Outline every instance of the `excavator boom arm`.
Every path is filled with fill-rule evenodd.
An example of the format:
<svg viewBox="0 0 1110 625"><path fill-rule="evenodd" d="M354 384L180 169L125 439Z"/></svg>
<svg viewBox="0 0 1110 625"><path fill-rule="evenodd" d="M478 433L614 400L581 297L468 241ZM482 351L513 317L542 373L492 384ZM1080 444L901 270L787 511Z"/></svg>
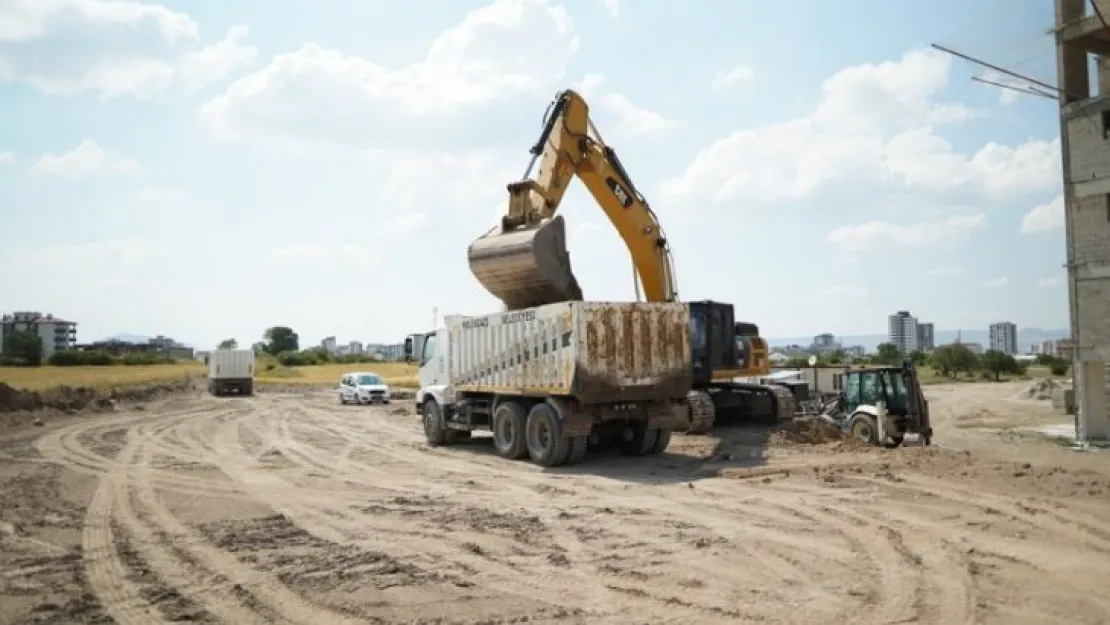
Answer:
<svg viewBox="0 0 1110 625"><path fill-rule="evenodd" d="M566 90L559 93L548 112L540 138L531 150L533 158L523 180L508 185L510 197L509 208L500 225L473 243L468 253L471 268L478 280L511 309L581 298L581 291L570 269L569 258L565 248L565 226L556 213L572 178L579 178L614 226L627 246L646 301L678 301L673 260L667 240L656 216L625 170L615 151L603 141L590 119L588 105L577 92ZM540 168L534 178L527 177L538 159Z"/></svg>

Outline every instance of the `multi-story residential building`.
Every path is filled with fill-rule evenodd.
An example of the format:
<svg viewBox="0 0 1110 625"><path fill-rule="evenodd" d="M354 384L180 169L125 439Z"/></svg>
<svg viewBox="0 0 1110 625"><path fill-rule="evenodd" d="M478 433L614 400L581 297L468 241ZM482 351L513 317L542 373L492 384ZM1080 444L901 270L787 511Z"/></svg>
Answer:
<svg viewBox="0 0 1110 625"><path fill-rule="evenodd" d="M1076 436L1078 440L1110 440L1110 381L1107 374L1110 357L1110 223L1107 213L1110 191L1110 54L1106 43L1110 33L1105 17L1110 14L1110 3L1106 0L1055 0L1055 34L1061 147L1069 314L1072 344L1069 356L1074 362L1077 405Z"/></svg>
<svg viewBox="0 0 1110 625"><path fill-rule="evenodd" d="M831 351L839 348L839 343L834 335L830 333L823 333L815 336L812 344L811 349L818 352Z"/></svg>
<svg viewBox="0 0 1110 625"><path fill-rule="evenodd" d="M903 354L910 354L918 349L917 319L907 311L901 311L889 316L888 323L889 330L888 334L889 342L894 344Z"/></svg>
<svg viewBox="0 0 1110 625"><path fill-rule="evenodd" d="M323 350L329 353L337 353L337 341L335 336L330 336L325 338L321 342L321 346Z"/></svg>
<svg viewBox="0 0 1110 625"><path fill-rule="evenodd" d="M364 347L362 342L358 341L351 341L348 345L348 353L356 355L362 355L364 352Z"/></svg>
<svg viewBox="0 0 1110 625"><path fill-rule="evenodd" d="M934 324L931 322L919 322L917 325L917 349L921 351L931 351L935 349L935 341Z"/></svg>
<svg viewBox="0 0 1110 625"><path fill-rule="evenodd" d="M1005 354L1014 355L1018 353L1017 329L1016 324L1009 322L992 323L989 327L989 345L991 350L997 351Z"/></svg>
<svg viewBox="0 0 1110 625"><path fill-rule="evenodd" d="M0 317L0 354L3 349L3 338L5 334L17 331L30 331L38 335L41 341L44 361L56 352L71 349L76 343L76 329L77 323L57 318L50 314L28 311L19 311L10 314L6 314Z"/></svg>
<svg viewBox="0 0 1110 625"><path fill-rule="evenodd" d="M861 345L852 345L843 348L847 355L856 358L862 358L866 353L865 348Z"/></svg>

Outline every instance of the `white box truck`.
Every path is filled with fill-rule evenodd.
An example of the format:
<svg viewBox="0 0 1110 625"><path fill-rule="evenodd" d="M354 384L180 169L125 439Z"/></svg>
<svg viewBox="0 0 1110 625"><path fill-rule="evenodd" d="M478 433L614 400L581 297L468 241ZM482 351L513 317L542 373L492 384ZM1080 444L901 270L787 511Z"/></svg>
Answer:
<svg viewBox="0 0 1110 625"><path fill-rule="evenodd" d="M253 395L253 387L255 356L252 349L218 349L211 352L207 358L208 373L207 382L208 391L215 396L222 396L233 391L241 395Z"/></svg>
<svg viewBox="0 0 1110 625"><path fill-rule="evenodd" d="M405 341L406 354L421 363L416 409L421 416L428 445L449 445L477 430L491 430L496 451L509 460L528 457L543 467L580 462L589 446L617 446L631 456L663 452L693 383L689 309L682 303L619 303L571 301L477 317L449 316L445 327L426 334L419 354L414 353L411 337Z"/></svg>

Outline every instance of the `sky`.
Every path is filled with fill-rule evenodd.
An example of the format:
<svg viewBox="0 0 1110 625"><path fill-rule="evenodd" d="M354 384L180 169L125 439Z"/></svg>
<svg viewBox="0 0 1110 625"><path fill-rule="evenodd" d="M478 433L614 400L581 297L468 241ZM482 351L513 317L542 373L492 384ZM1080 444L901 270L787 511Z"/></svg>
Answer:
<svg viewBox="0 0 1110 625"><path fill-rule="evenodd" d="M79 342L121 333L166 334L204 349L229 336L249 345L271 325L291 325L306 345L333 334L341 341L398 342L408 333L430 330L438 314L485 314L501 308L468 271L465 248L496 223L507 207L506 184L522 177L545 110L558 90L573 87L586 97L597 127L655 210L672 244L680 298L726 300L770 337L885 332L887 315L905 309L940 328L972 328L1007 319L1022 327L1067 328L1058 118L1055 103L972 81L983 70L928 47L974 25L1000 3L935 0L929 3L856 0L850 4L799 0L784 14L775 2L694 0L423 0L420 4L379 1L0 0L0 311L37 310L77 321ZM588 300L630 301L635 297L629 252L588 193L576 183L562 204L574 270ZM1008 0L1010 26L1034 34L1052 24L1052 3Z"/></svg>

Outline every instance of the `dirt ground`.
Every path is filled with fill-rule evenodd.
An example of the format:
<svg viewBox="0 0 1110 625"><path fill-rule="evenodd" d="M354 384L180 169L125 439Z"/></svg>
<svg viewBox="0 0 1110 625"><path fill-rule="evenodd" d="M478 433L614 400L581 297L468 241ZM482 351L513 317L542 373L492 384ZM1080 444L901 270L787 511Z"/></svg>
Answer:
<svg viewBox="0 0 1110 625"><path fill-rule="evenodd" d="M496 458L486 437L452 448L428 449L409 400L386 407L340 406L330 391L264 392L253 398L175 397L109 413L50 417L43 426L0 429L0 623L309 623L910 623L1110 623L1110 452L1075 452L1021 427L1068 422L1043 402L1023 397L1026 382L928 387L937 431L933 448L871 449L843 441L812 445L752 428L674 438L669 452L649 459L597 453L576 467L551 470Z"/></svg>

